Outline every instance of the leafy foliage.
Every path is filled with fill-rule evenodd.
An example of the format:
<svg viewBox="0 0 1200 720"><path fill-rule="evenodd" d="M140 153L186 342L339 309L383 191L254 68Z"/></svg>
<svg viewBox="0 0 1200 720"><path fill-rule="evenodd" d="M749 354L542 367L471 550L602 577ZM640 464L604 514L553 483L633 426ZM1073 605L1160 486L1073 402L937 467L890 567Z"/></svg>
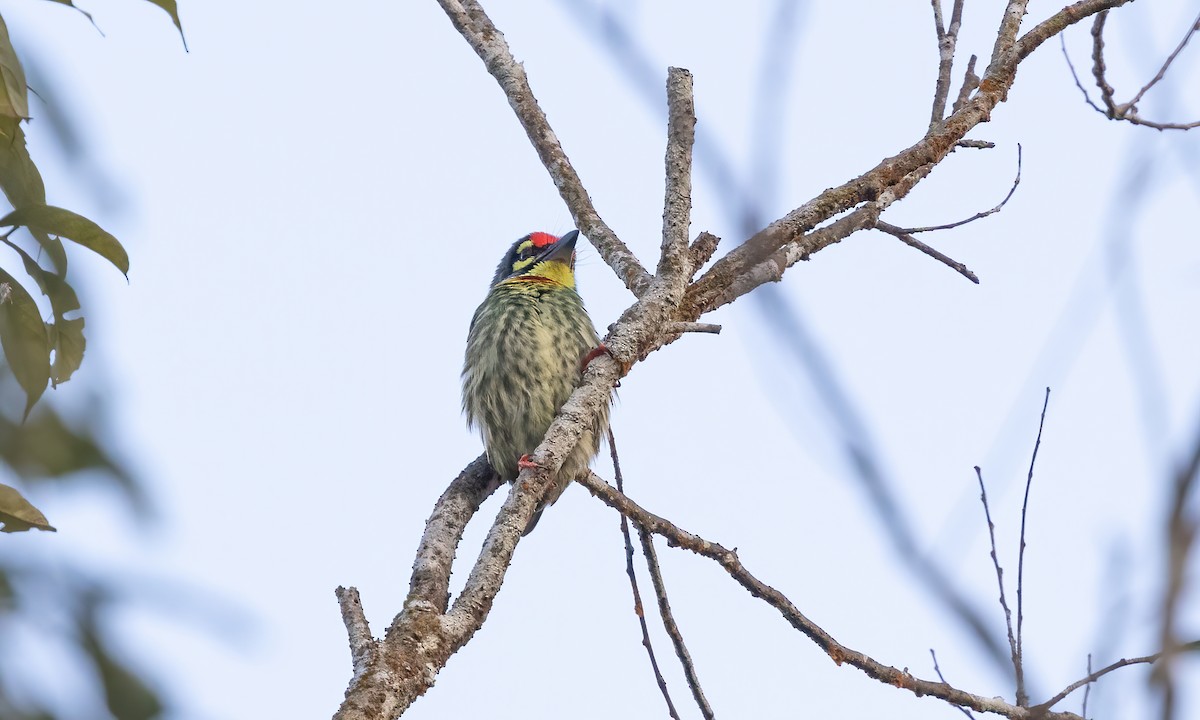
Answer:
<svg viewBox="0 0 1200 720"><path fill-rule="evenodd" d="M118 491L120 499L142 519L149 509L139 484L108 447L112 433L91 392L66 415L42 397L47 386L66 382L81 365L86 347L84 319L78 293L68 273L68 246L74 244L103 256L127 277L130 259L119 241L90 219L48 203L45 182L26 145L25 130L30 111L24 69L0 17L0 188L10 207L0 207L0 367L0 533L33 529L54 530L42 513L19 492L50 483L105 482ZM162 715L165 708L156 688L121 659L110 638L108 610L124 602L130 593L115 579L42 560L33 563L12 544L0 545L0 625L44 628L47 642L64 642L95 679L102 705L86 710L88 717L111 717L120 720L148 720ZM11 644L0 655L0 718L7 720L55 720L64 697L40 697L27 691L14 693L13 678L28 663ZM177 28L181 28L175 1L148 0L168 13ZM53 106L52 94L42 88L41 99ZM71 0L51 0L83 12Z"/></svg>

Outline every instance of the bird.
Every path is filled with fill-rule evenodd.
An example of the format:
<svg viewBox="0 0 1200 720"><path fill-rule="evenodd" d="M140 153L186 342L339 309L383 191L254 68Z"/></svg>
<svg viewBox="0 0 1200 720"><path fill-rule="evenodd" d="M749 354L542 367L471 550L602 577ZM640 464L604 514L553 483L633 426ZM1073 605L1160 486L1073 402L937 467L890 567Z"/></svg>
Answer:
<svg viewBox="0 0 1200 720"><path fill-rule="evenodd" d="M580 233L574 229L560 237L544 232L531 232L513 243L498 265L488 293L471 319L462 374L462 405L469 425L480 430L490 464L502 480L513 482L522 468L532 465L528 457L541 442L555 416L580 379L584 366L603 345L575 287L575 246ZM608 428L608 402L562 464L554 483L522 533L529 535L547 506L554 503L576 475L586 470Z"/></svg>

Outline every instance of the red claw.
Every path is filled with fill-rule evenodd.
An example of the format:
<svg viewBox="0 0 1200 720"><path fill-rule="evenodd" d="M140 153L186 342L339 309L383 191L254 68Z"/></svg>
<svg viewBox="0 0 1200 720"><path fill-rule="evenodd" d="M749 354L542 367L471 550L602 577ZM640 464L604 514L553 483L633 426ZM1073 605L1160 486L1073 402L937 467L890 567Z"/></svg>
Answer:
<svg viewBox="0 0 1200 720"><path fill-rule="evenodd" d="M583 372L593 360L603 354L610 354L610 352L606 346L601 342L597 347L588 352L581 362L580 371Z"/></svg>
<svg viewBox="0 0 1200 720"><path fill-rule="evenodd" d="M628 374L631 365L625 363L618 359L604 343L600 343L597 347L593 349L583 358L580 369L581 373L585 371L590 363L602 354L607 354L616 361L620 369L620 376L622 377Z"/></svg>
<svg viewBox="0 0 1200 720"><path fill-rule="evenodd" d="M539 467L539 465L531 460L528 454L523 454L518 461L518 467L520 470L531 469L535 469Z"/></svg>

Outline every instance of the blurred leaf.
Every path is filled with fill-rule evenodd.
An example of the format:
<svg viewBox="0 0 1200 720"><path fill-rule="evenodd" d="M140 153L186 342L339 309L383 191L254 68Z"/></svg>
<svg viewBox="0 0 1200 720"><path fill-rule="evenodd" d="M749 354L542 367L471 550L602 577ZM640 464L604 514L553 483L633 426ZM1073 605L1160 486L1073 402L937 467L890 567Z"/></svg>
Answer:
<svg viewBox="0 0 1200 720"><path fill-rule="evenodd" d="M91 14L75 5L72 0L51 0L49 1L54 2L68 6L76 10L82 14L95 26L94 20Z"/></svg>
<svg viewBox="0 0 1200 720"><path fill-rule="evenodd" d="M5 288L0 294L0 343L12 372L27 395L27 402L24 415L28 416L30 410L43 393L50 378L51 369L49 357L51 349L45 323L33 298L12 276L0 267L0 288Z"/></svg>
<svg viewBox="0 0 1200 720"><path fill-rule="evenodd" d="M84 615L80 620L81 640L84 649L92 659L102 681L109 710L117 720L151 720L162 715L163 707L156 693L132 672L114 658L108 650L97 631L96 612L96 600L92 597Z"/></svg>
<svg viewBox="0 0 1200 720"><path fill-rule="evenodd" d="M0 220L0 226L23 226L66 238L92 250L110 261L127 276L129 269L129 259L127 253L116 238L85 217L64 209L43 204L20 206Z"/></svg>
<svg viewBox="0 0 1200 720"><path fill-rule="evenodd" d="M31 205L44 205L46 201L44 182L27 149L24 132L17 119L0 116L0 186L13 208ZM38 243L46 250L60 275L65 275L67 267L66 253L60 240L49 236L43 231L30 229Z"/></svg>
<svg viewBox="0 0 1200 720"><path fill-rule="evenodd" d="M6 463L16 474L30 484L45 481L73 477L90 482L101 480L114 483L137 514L146 516L152 510L143 489L129 470L115 459L95 432L104 425L104 419L90 414L85 421L67 425L52 404L44 403L25 422L20 423L0 413L0 462Z"/></svg>
<svg viewBox="0 0 1200 720"><path fill-rule="evenodd" d="M57 531L54 527L50 525L44 515L21 495L16 489L0 483L0 523L3 523L0 532L8 533L26 531L35 528L42 530Z"/></svg>
<svg viewBox="0 0 1200 720"><path fill-rule="evenodd" d="M27 84L24 72L11 43L6 24L0 16L0 81L0 114L10 118L19 119L29 118Z"/></svg>
<svg viewBox="0 0 1200 720"><path fill-rule="evenodd" d="M0 415L0 457L22 478L52 477L57 478L88 469L123 477L127 474L114 463L87 430L74 430L66 425L52 406L46 406L24 423L19 423ZM122 485L132 481L122 480Z"/></svg>
<svg viewBox="0 0 1200 720"><path fill-rule="evenodd" d="M68 380L75 370L81 365L86 345L83 333L84 318L68 319L64 317L67 313L80 309L80 303L74 290L66 280L54 273L43 268L27 253L20 247L5 239L5 243L21 256L26 271L37 283L43 294L50 299L55 319L55 323L47 326L54 355L51 380L55 386Z"/></svg>
<svg viewBox="0 0 1200 720"><path fill-rule="evenodd" d="M168 13L179 32L184 45L185 51L187 48L186 39L184 36L178 12L176 0L148 0L148 1L161 8Z"/></svg>

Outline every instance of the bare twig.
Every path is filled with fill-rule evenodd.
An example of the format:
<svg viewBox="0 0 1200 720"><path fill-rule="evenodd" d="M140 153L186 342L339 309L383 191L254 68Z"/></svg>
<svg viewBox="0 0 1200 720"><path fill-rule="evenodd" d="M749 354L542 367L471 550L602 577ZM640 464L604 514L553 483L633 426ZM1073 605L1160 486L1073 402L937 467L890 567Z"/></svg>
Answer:
<svg viewBox="0 0 1200 720"><path fill-rule="evenodd" d="M806 616L782 593L758 579L742 564L736 552L682 529L665 519L647 511L594 473L588 472L577 477L576 481L603 502L629 518L637 525L654 534L663 536L671 546L682 548L717 562L729 575L753 596L767 603L780 612L786 621L811 640L837 664L848 664L879 681L921 696L933 696L954 705L984 712L991 712L1017 720L1080 720L1078 714L1047 712L1034 716L1029 708L1012 705L999 698L984 697L955 688L945 683L921 679L904 670L882 664L863 653L841 644Z"/></svg>
<svg viewBox="0 0 1200 720"><path fill-rule="evenodd" d="M666 326L667 332L674 333L699 333L718 334L722 331L722 326L718 324L693 322L673 322Z"/></svg>
<svg viewBox="0 0 1200 720"><path fill-rule="evenodd" d="M1163 653L1159 652L1150 655L1128 659L1123 658L1099 670L1090 673L1085 677L1069 685L1050 699L1028 709L1034 712L1040 712L1048 710L1079 688L1093 683L1100 678L1116 670L1127 666L1139 664L1153 664L1162 657Z"/></svg>
<svg viewBox="0 0 1200 720"><path fill-rule="evenodd" d="M1085 692L1082 700L1081 715L1085 720L1087 720L1087 708L1090 692L1091 683L1089 681L1085 686ZM1092 657L1091 653L1088 653L1087 658L1087 672L1090 676L1092 672Z"/></svg>
<svg viewBox="0 0 1200 720"><path fill-rule="evenodd" d="M1200 14L1195 20L1173 52L1168 57L1156 74L1148 83L1143 86L1127 104L1131 108L1135 107L1147 91L1163 79L1168 69L1187 44L1193 34L1200 30Z"/></svg>
<svg viewBox="0 0 1200 720"><path fill-rule="evenodd" d="M943 25L941 0L932 0L939 51L939 66L932 109L930 125L931 129L943 120L951 81L951 74L957 39L961 23L964 0L954 0L949 27Z"/></svg>
<svg viewBox="0 0 1200 720"><path fill-rule="evenodd" d="M687 681L698 706L706 720L713 720L714 714L702 690L693 662L671 610L661 570L650 534L638 526L639 539L655 591L661 618L683 668ZM632 561L633 551L626 517L621 515L621 525L626 544L627 568L634 590L637 613L642 624L643 640L651 659L659 685L673 717L674 711L665 683L656 664L646 628L643 608L637 588ZM623 493L623 478L615 445L615 439L610 427L608 437L614 469L614 475L618 490Z"/></svg>
<svg viewBox="0 0 1200 720"><path fill-rule="evenodd" d="M690 279L692 275L691 255L689 251L688 237L691 211L692 165L692 148L694 143L696 121L692 91L692 74L685 69L672 67L668 71L667 88L668 124L665 169L666 182L663 218L663 235L660 258L656 274L662 275L674 272Z"/></svg>
<svg viewBox="0 0 1200 720"><path fill-rule="evenodd" d="M706 231L700 233L692 243L689 249L692 256L692 261L693 273L708 262L716 250L720 239L716 236Z"/></svg>
<svg viewBox="0 0 1200 720"><path fill-rule="evenodd" d="M1108 14L1107 10L1096 14L1091 31L1093 39L1093 50L1092 54L1093 64L1092 72L1097 85L1101 92L1101 99L1109 115L1115 115L1116 111L1114 100L1114 88L1107 82L1104 55L1103 29L1105 25Z"/></svg>
<svg viewBox="0 0 1200 720"><path fill-rule="evenodd" d="M875 228L892 235L906 244L939 261L958 272L976 284L980 284L977 275L963 264L946 255L917 239L903 229L882 221L876 223Z"/></svg>
<svg viewBox="0 0 1200 720"><path fill-rule="evenodd" d="M1093 48L1092 55L1093 63L1092 72L1101 94L1101 98L1104 108L1097 107L1084 92L1085 98L1091 106L1112 120L1125 121L1159 130L1189 130L1200 126L1200 120L1186 123L1172 123L1153 121L1142 118L1137 111L1137 104L1146 92L1164 78L1168 68L1186 45L1193 34L1200 30L1200 15L1189 27L1180 43L1168 57L1154 77L1136 93L1132 99L1125 103L1117 104L1114 99L1115 91L1106 78L1103 31L1106 23L1107 10L1096 16L1092 26ZM1082 87L1076 75L1076 84ZM1076 74L1072 65L1072 75Z"/></svg>
<svg viewBox="0 0 1200 720"><path fill-rule="evenodd" d="M627 517L620 515L620 526L624 541L626 564L626 572L629 579L634 602L634 612L637 617L642 635L642 643L647 653L654 677L666 704L669 717L679 720L679 715L674 705L667 685L658 665L649 632L634 566L634 549ZM613 434L610 427L608 434L610 452L614 467L614 474L618 489L623 492L623 476L621 472ZM650 562L649 555L646 562Z"/></svg>
<svg viewBox="0 0 1200 720"><path fill-rule="evenodd" d="M929 654L934 661L934 670L937 674L937 678L948 685L950 684L946 682L946 676L943 676L942 672L942 668L937 666L937 653L934 652L934 648L929 648ZM974 713L963 707L959 706L955 706L961 713L974 720Z"/></svg>
<svg viewBox="0 0 1200 720"><path fill-rule="evenodd" d="M347 630L351 652L353 672L355 678L363 673L371 659L370 656L375 650L377 643L372 634L362 606L358 590L353 587L347 588L339 586L335 592L341 611L343 622Z"/></svg>
<svg viewBox="0 0 1200 720"><path fill-rule="evenodd" d="M1087 90L1082 83L1071 59L1065 43L1065 34L1059 34L1060 44L1062 53L1066 61L1075 84L1082 94L1087 104L1099 113L1104 114L1105 111L1092 100Z"/></svg>
<svg viewBox="0 0 1200 720"><path fill-rule="evenodd" d="M1034 448L1028 473L1021 513L1017 586L1017 622L1015 655L1018 705L1026 705L1028 700L1024 684L1023 659L1023 568L1026 545L1026 523L1029 497L1037 455L1039 450L1051 388L1047 387Z"/></svg>
<svg viewBox="0 0 1200 720"><path fill-rule="evenodd" d="M942 672L942 668L937 666L937 653L934 652L934 648L929 648L929 654L934 661L934 670L937 674L937 678L948 685L950 684L946 682L946 676L943 676ZM973 720L974 718L974 713L963 707L959 706L955 706L960 712Z"/></svg>
<svg viewBox="0 0 1200 720"><path fill-rule="evenodd" d="M672 642L697 706L705 720L713 720L715 715L703 692L692 658L671 610L668 597L651 534L639 527L639 537L656 593L661 617L665 628Z"/></svg>
<svg viewBox="0 0 1200 720"><path fill-rule="evenodd" d="M966 219L959 221L940 225L901 229L902 233L914 234L956 228L1000 212L1014 194L1021 180L1022 160L1022 147L1018 142L1017 146L1018 152L1016 175L1009 191L999 204L987 210L977 213Z"/></svg>
<svg viewBox="0 0 1200 720"><path fill-rule="evenodd" d="M1007 602L1006 594L1003 579L1003 570L998 557L994 531L994 524L991 517L980 466L974 466L981 492L981 501L985 512L991 549L990 555L993 562L999 589L999 600L1005 616L1006 627L1012 662L1017 677L1021 677L1021 666L1014 633L1011 612ZM1023 692L1023 678L1019 683L1018 706L1025 706L1028 702L1021 702L1021 692Z"/></svg>
<svg viewBox="0 0 1200 720"><path fill-rule="evenodd" d="M450 20L487 67L506 95L513 110L559 191L578 228L596 247L599 253L633 293L640 296L649 284L650 276L634 255L599 216L592 203L590 197L566 155L531 90L523 66L514 59L502 33L493 24L476 0L438 0Z"/></svg>
<svg viewBox="0 0 1200 720"><path fill-rule="evenodd" d="M981 79L975 73L975 67L977 60L977 56L972 54L969 59L967 68L964 74L964 78L955 102L952 108L952 112L958 112L968 101L972 92L978 88ZM965 143L970 141L963 140L959 143Z"/></svg>

